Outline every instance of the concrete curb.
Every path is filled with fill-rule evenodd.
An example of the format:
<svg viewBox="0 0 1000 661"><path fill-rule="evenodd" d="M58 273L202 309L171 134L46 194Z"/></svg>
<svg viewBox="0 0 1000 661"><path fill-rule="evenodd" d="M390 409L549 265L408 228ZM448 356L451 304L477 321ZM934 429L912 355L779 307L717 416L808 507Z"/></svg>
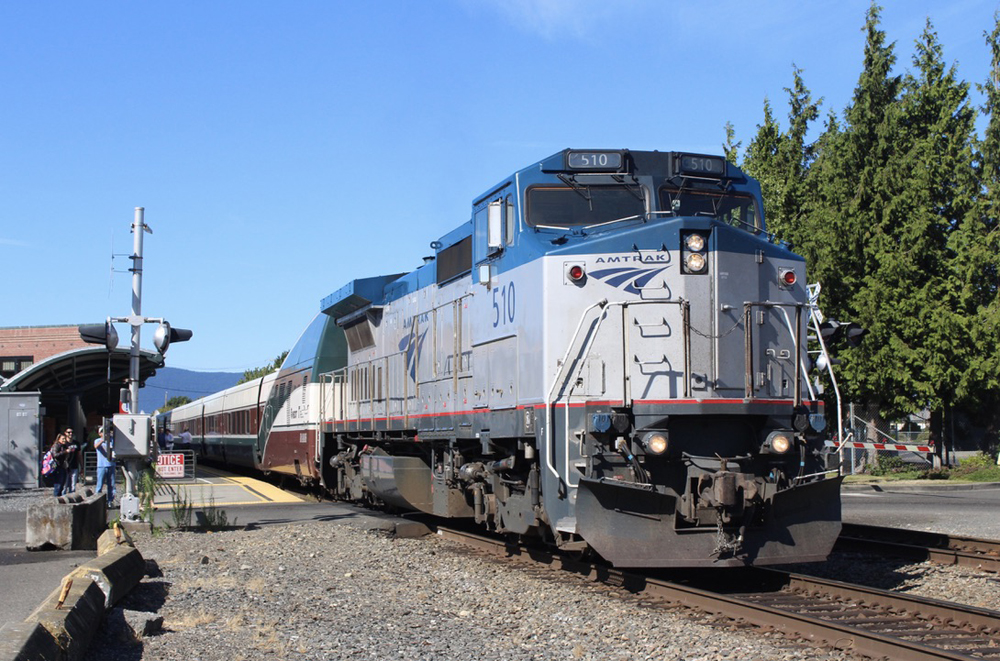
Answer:
<svg viewBox="0 0 1000 661"><path fill-rule="evenodd" d="M96 583L91 580L83 578L71 579L67 577L64 581L63 586L52 592L33 613L26 618L25 623L38 623L50 634L61 652L55 659L72 661L80 658L87 649L102 620L105 610L105 601L104 594ZM64 588L70 580L73 580L61 606L59 604Z"/></svg>
<svg viewBox="0 0 1000 661"><path fill-rule="evenodd" d="M9 623L0 628L0 658L21 661L46 661L60 658L61 651L54 637L39 622Z"/></svg>
<svg viewBox="0 0 1000 661"><path fill-rule="evenodd" d="M26 547L30 550L39 550L49 548L84 550L96 548L96 541L98 537L107 526L107 510L106 495L102 492L95 493L88 488L84 492L65 495L29 505L26 514Z"/></svg>
<svg viewBox="0 0 1000 661"><path fill-rule="evenodd" d="M145 562L128 535L109 530L102 534L97 543L102 552L98 557L79 566L64 578L61 587L48 596L23 623L4 626L0 631L0 661L75 661L83 657L102 622L106 609L121 600L145 575Z"/></svg>
<svg viewBox="0 0 1000 661"><path fill-rule="evenodd" d="M101 590L105 597L105 607L109 608L118 602L137 585L145 573L145 562L138 550L126 545L120 545L92 561L82 564L66 577L74 579L79 578L92 580Z"/></svg>

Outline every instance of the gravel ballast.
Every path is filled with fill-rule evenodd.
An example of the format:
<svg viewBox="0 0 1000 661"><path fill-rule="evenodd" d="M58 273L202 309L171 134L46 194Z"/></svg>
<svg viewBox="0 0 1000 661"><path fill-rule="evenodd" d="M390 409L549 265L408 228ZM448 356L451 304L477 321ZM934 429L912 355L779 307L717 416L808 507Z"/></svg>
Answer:
<svg viewBox="0 0 1000 661"><path fill-rule="evenodd" d="M722 659L798 660L858 658L845 651L826 651L793 639L686 609L651 606L627 592L593 584L582 579L487 558L437 536L403 540L373 526L338 518L222 532L172 531L136 535L136 542L148 565L150 575L119 606L110 610L86 659L164 659L184 661L271 659L672 659L688 661ZM795 568L801 572L1000 610L1000 582L998 575L951 567L836 552L829 562ZM0 499L0 506L18 509L40 493Z"/></svg>
<svg viewBox="0 0 1000 661"><path fill-rule="evenodd" d="M89 659L127 659L228 660L278 658L335 659L673 659L689 661L723 659L854 659L846 652L823 651L795 640L680 608L653 607L627 592L595 585L578 578L503 563L474 554L465 547L435 536L400 540L384 532L360 529L335 520L218 533L178 532L138 536L137 543L145 558L163 574L149 579L126 601L123 613L112 612ZM997 591L991 576L922 564L873 567L870 577L903 576L902 589L934 595ZM145 636L135 637L130 630L143 626L143 610L149 618L162 617ZM834 569L839 561L858 578L857 558L846 557L817 567Z"/></svg>

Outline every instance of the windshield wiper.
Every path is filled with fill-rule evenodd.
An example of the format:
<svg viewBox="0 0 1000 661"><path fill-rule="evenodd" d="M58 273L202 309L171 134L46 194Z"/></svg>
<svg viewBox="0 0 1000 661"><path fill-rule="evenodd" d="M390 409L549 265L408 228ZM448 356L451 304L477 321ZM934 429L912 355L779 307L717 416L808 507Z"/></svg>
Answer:
<svg viewBox="0 0 1000 661"><path fill-rule="evenodd" d="M646 203L642 192L643 188L633 174L632 178L632 182L626 182L623 175L612 175L612 178L622 184L624 188L641 202Z"/></svg>
<svg viewBox="0 0 1000 661"><path fill-rule="evenodd" d="M582 185L571 175L567 175L561 173L557 174L559 179L588 202L588 207L591 212L593 212L592 196L590 194L589 186Z"/></svg>
<svg viewBox="0 0 1000 661"><path fill-rule="evenodd" d="M640 220L647 221L647 215L644 211L643 213L636 214L598 223L583 226L582 229L592 229L630 220Z"/></svg>

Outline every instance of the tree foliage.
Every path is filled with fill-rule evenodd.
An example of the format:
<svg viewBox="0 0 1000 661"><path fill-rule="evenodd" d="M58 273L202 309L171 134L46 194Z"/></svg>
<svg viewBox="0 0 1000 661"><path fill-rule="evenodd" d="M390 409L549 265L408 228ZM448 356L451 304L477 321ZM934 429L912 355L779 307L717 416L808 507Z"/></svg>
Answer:
<svg viewBox="0 0 1000 661"><path fill-rule="evenodd" d="M978 87L985 99L983 137L976 136L977 111L969 99L970 86L948 62L930 19L916 41L908 73L896 74L896 49L880 26L881 8L873 3L865 15L863 64L850 104L839 113L829 112L822 133L810 143L810 126L819 116L820 101L813 101L800 69L793 66L793 82L787 91L789 108L787 130L776 119L769 100L764 100L763 119L747 148L742 167L761 182L769 231L790 242L808 259L811 280L823 284L822 307L828 316L860 322L870 331L860 349L842 354L841 385L849 396L876 404L888 416L929 408L936 413L956 407L971 412L1000 403L1000 301L997 296L1000 255L1000 14L985 38L991 57L991 77ZM727 148L738 147L733 126L726 125Z"/></svg>
<svg viewBox="0 0 1000 661"><path fill-rule="evenodd" d="M168 399L163 407L159 409L160 413L165 412L189 403L192 401L188 396L180 395Z"/></svg>
<svg viewBox="0 0 1000 661"><path fill-rule="evenodd" d="M246 370L237 384L248 382L276 371L280 368L289 352L286 350L280 354L270 363L262 367Z"/></svg>

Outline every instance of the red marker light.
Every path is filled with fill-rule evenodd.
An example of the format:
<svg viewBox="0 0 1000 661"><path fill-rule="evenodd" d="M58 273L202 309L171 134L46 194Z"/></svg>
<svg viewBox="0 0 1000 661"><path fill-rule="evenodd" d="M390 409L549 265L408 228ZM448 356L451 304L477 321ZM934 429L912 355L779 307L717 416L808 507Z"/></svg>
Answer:
<svg viewBox="0 0 1000 661"><path fill-rule="evenodd" d="M781 279L785 285L790 286L794 285L796 283L797 279L795 272L792 270L785 270L781 275Z"/></svg>
<svg viewBox="0 0 1000 661"><path fill-rule="evenodd" d="M580 265L574 265L569 268L568 273L569 278L575 282L582 280L585 274L584 268Z"/></svg>

